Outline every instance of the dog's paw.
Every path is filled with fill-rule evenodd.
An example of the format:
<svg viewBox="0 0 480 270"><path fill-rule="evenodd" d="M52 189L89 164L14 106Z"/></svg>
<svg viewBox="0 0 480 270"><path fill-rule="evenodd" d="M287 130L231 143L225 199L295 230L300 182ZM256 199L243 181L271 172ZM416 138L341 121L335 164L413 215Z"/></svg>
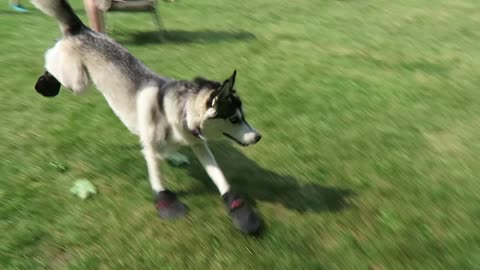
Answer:
<svg viewBox="0 0 480 270"><path fill-rule="evenodd" d="M250 206L246 202L241 196L230 191L223 195L223 198L233 222L234 226L242 232L248 234L254 235L259 233L262 226L262 222L260 218Z"/></svg>
<svg viewBox="0 0 480 270"><path fill-rule="evenodd" d="M179 218L186 215L188 211L188 207L184 204L177 198L176 194L168 190L159 192L156 196L155 201L155 206L160 217L166 219L172 219Z"/></svg>
<svg viewBox="0 0 480 270"><path fill-rule="evenodd" d="M35 85L35 90L42 95L46 97L53 97L57 95L59 93L61 85L59 81L49 73L45 71L44 75L40 76L37 81Z"/></svg>

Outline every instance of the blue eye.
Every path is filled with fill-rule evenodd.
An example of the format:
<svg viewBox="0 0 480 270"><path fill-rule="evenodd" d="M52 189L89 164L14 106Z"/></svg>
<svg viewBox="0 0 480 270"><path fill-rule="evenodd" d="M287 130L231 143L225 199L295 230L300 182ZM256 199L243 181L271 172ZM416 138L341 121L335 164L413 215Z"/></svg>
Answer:
<svg viewBox="0 0 480 270"><path fill-rule="evenodd" d="M232 124L236 124L240 122L240 118L235 116L236 117L233 117L229 119Z"/></svg>

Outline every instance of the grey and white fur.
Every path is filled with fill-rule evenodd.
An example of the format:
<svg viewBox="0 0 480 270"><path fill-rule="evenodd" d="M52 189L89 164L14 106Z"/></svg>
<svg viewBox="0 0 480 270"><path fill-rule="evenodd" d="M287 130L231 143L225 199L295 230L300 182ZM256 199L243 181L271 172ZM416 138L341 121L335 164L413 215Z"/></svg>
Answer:
<svg viewBox="0 0 480 270"><path fill-rule="evenodd" d="M33 0L34 5L47 14L57 19L64 37L56 42L55 46L47 51L45 57L45 67L47 72L62 85L77 94L82 93L92 82L103 95L114 112L131 132L139 136L147 166L150 184L155 194L166 191L159 167L159 162L183 145L189 145L223 196L230 192L230 186L207 145L206 140L227 137L244 146L256 144L262 136L246 121L240 99L234 88L236 71L222 83L201 78L196 78L191 81L176 80L158 75L105 34L96 32L83 25L66 0Z"/></svg>

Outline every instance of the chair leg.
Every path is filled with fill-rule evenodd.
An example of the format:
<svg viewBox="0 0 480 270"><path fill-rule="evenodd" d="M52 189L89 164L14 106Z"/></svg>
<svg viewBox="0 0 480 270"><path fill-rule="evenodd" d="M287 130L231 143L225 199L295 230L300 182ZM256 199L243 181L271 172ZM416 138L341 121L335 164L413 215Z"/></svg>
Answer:
<svg viewBox="0 0 480 270"><path fill-rule="evenodd" d="M164 37L164 32L165 34L166 30L162 21L156 10L157 9L153 9L152 13L154 20L156 24L159 29L159 36L161 40L163 40L165 36Z"/></svg>

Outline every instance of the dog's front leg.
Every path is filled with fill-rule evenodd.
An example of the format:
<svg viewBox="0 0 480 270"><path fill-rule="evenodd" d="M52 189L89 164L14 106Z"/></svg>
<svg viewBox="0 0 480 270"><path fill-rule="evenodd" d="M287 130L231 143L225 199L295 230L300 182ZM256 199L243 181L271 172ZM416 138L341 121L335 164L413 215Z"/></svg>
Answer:
<svg viewBox="0 0 480 270"><path fill-rule="evenodd" d="M223 196L229 192L230 186L225 177L223 173L219 167L213 155L204 141L198 142L200 143L192 145L192 150L199 160L203 166L207 173L213 181L218 189L221 195Z"/></svg>
<svg viewBox="0 0 480 270"><path fill-rule="evenodd" d="M261 221L259 217L240 195L230 191L230 187L222 171L219 167L213 155L209 149L205 141L202 141L192 145L192 149L195 154L206 171L217 187L221 194L232 218L235 226L241 231L245 233L253 234L258 232L261 226Z"/></svg>

